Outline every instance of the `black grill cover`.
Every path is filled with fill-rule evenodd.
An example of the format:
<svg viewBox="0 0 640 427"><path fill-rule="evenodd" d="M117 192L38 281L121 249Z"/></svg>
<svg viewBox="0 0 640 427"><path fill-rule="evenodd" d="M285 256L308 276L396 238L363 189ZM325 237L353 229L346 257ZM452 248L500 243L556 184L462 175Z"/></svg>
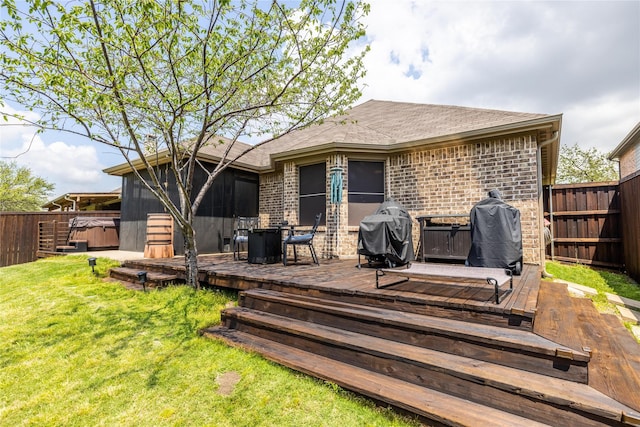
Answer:
<svg viewBox="0 0 640 427"><path fill-rule="evenodd" d="M493 190L489 193L490 197L479 202L473 207L470 213L471 235L471 246L467 261L467 265L479 267L508 268L520 275L523 254L522 247L522 236L519 210L502 201L498 190Z"/></svg>
<svg viewBox="0 0 640 427"><path fill-rule="evenodd" d="M380 205L374 214L367 216L360 222L358 242L358 253L369 257L384 258L389 264L400 265L406 264L414 260L414 254L412 240L412 219L403 206L393 200L388 200Z"/></svg>

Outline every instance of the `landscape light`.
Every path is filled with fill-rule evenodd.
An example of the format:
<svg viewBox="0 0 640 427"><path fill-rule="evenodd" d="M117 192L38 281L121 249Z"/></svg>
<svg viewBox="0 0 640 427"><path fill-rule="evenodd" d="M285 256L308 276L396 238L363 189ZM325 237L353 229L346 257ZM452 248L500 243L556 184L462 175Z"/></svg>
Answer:
<svg viewBox="0 0 640 427"><path fill-rule="evenodd" d="M88 263L92 270L92 272L95 276L96 257L90 257L92 258L88 258Z"/></svg>
<svg viewBox="0 0 640 427"><path fill-rule="evenodd" d="M146 293L147 272L145 271L141 271L137 273L138 278L143 287L143 289Z"/></svg>

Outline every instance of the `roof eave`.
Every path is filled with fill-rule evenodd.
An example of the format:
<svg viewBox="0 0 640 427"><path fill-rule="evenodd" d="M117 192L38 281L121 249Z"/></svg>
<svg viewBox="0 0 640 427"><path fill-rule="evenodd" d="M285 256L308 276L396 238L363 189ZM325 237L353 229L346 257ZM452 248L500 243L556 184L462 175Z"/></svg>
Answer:
<svg viewBox="0 0 640 427"><path fill-rule="evenodd" d="M264 169L268 169L268 166L262 166L249 163L237 160L233 162L228 166L241 170L256 173ZM220 156L216 156L199 153L198 158L212 163L218 163L222 161L222 159Z"/></svg>
<svg viewBox="0 0 640 427"><path fill-rule="evenodd" d="M137 170L145 168L145 163L139 158L131 161L131 165L128 161L102 170L103 172L113 176L122 176L132 171L132 165ZM152 156L147 157L147 162L153 166L162 165L170 162L171 158L168 150L165 149Z"/></svg>
<svg viewBox="0 0 640 427"><path fill-rule="evenodd" d="M622 154L636 142L640 139L640 121L626 136L620 143L608 156L609 160L619 159Z"/></svg>
<svg viewBox="0 0 640 427"><path fill-rule="evenodd" d="M125 162L121 164L104 169L103 172L114 176L122 176L133 171L130 164ZM237 169L252 172L259 172L268 169L268 167L256 165L250 163L239 161L234 161L231 166ZM164 150L156 156L147 158L147 160L151 166L163 165L171 162L171 158L168 153L168 150ZM213 163L219 163L222 159L221 157L202 153L198 153L198 159L201 160ZM133 167L138 170L146 168L144 163L141 159L137 159L132 162Z"/></svg>
<svg viewBox="0 0 640 427"><path fill-rule="evenodd" d="M49 201L44 205L42 205L43 208L50 207L54 207L62 204L71 203L75 198L77 202L79 198L84 198L95 199L111 201L112 200L116 201L121 199L121 191L114 191L112 192L81 193L66 193L56 198Z"/></svg>

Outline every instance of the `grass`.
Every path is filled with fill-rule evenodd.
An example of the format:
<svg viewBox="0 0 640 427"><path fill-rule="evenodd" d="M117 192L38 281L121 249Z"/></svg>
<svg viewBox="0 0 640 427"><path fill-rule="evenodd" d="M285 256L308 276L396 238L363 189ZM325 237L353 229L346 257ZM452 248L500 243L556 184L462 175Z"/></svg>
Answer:
<svg viewBox="0 0 640 427"><path fill-rule="evenodd" d="M610 293L640 301L640 286L632 281L628 276L610 271L596 269L581 265L568 265L555 262L546 262L546 270L554 276L560 279L590 287L598 291L598 295L593 298L594 302L602 308L606 308L604 304L608 304L606 298L605 293Z"/></svg>
<svg viewBox="0 0 640 427"><path fill-rule="evenodd" d="M332 384L320 381L272 363L255 354L245 352L202 337L197 333L201 328L220 322L220 309L237 298L235 294L205 290L198 292L183 286L151 291L146 293L127 290L118 284L101 281L114 262L100 257L94 277L84 256L65 256L0 269L0 425L77 426L98 425L175 426L188 425L207 426L326 426L417 426L418 422L377 406ZM240 380L229 395L219 394L216 379L230 371L239 374Z"/></svg>

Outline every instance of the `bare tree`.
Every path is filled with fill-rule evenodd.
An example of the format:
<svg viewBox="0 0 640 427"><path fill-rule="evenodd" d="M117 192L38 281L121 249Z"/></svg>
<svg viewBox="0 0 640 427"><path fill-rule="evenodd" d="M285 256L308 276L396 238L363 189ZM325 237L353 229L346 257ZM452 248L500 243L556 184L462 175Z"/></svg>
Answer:
<svg viewBox="0 0 640 427"><path fill-rule="evenodd" d="M20 2L5 0L0 25L0 99L15 101L40 113L39 129L64 130L119 149L137 176L173 217L184 237L187 282L197 288L197 247L193 221L198 207L217 176L243 153L231 159L229 152L234 143L244 137L260 137L266 142L344 110L361 96L356 82L364 75L363 58L368 48L353 46L365 34L361 20L369 8L358 1L301 0L291 9L285 1L170 0L162 1L99 0L54 2L31 0ZM179 195L179 203L172 202L154 167L155 152L168 152ZM225 144L222 160L210 172L198 161L198 153L206 144ZM193 188L194 173L199 168L207 172L208 178L201 188Z"/></svg>

